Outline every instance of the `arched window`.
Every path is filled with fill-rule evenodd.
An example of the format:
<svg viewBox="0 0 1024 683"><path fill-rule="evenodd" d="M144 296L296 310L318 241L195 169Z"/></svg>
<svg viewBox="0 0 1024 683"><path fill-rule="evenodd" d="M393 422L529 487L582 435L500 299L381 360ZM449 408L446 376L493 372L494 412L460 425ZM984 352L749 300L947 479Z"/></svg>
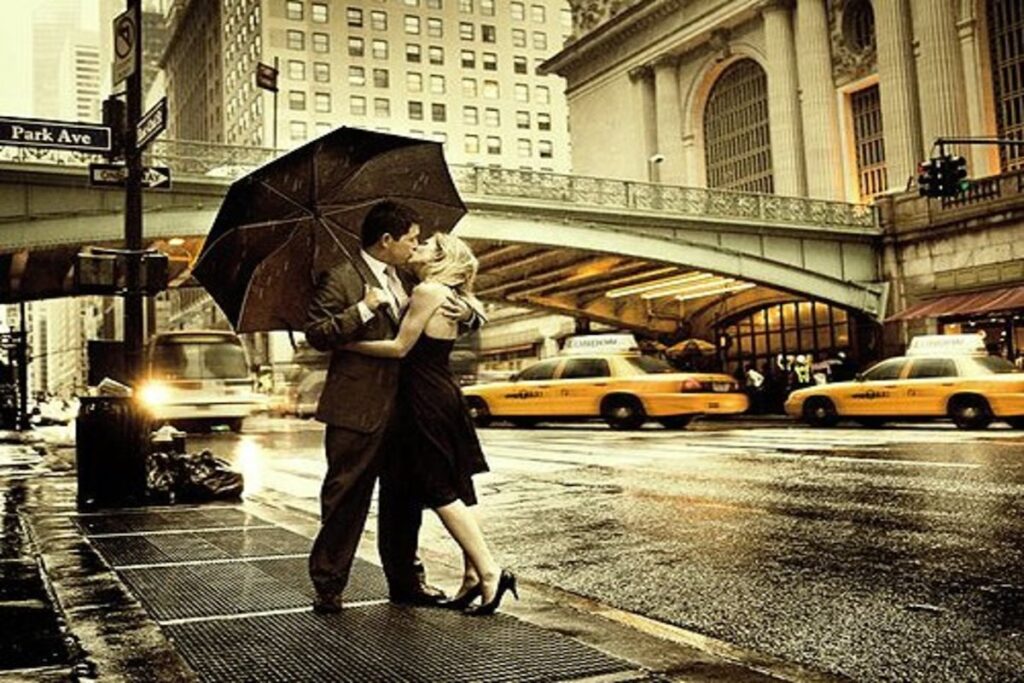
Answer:
<svg viewBox="0 0 1024 683"><path fill-rule="evenodd" d="M987 13L990 48L991 75L995 100L995 109L998 137L1024 140L1024 4L1019 0L987 0ZM1024 168L1024 147L1002 147L1000 153L1002 171Z"/></svg>
<svg viewBox="0 0 1024 683"><path fill-rule="evenodd" d="M728 67L720 76L712 88L704 111L704 145L708 187L760 193L774 192L770 140L766 74L759 64L751 59L742 59Z"/></svg>

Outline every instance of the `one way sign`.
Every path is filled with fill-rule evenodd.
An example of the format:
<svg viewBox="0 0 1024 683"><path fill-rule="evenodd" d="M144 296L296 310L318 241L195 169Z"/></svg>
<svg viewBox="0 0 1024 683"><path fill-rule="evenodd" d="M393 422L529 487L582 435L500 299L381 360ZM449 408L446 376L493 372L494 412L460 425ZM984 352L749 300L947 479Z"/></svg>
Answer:
<svg viewBox="0 0 1024 683"><path fill-rule="evenodd" d="M90 186L124 187L127 176L127 168L122 164L112 164L94 163L89 165ZM154 167L143 167L142 182L143 187L150 189L171 189L171 171L169 167L158 166Z"/></svg>

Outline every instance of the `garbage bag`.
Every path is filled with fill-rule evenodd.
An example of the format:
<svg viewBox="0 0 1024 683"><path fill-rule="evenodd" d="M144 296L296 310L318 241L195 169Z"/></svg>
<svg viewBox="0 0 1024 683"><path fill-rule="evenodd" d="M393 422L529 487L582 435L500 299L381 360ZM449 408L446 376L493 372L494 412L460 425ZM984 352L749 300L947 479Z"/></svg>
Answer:
<svg viewBox="0 0 1024 683"><path fill-rule="evenodd" d="M147 480L150 494L153 499L169 502L203 502L215 500L240 498L244 489L244 480L241 473L231 470L228 463L207 450L186 454L158 452L151 453L148 460L148 473Z"/></svg>

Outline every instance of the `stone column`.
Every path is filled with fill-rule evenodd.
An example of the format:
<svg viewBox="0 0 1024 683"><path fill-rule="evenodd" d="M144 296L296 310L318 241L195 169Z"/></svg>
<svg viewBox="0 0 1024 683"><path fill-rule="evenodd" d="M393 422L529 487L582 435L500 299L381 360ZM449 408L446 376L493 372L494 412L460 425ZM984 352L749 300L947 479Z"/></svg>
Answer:
<svg viewBox="0 0 1024 683"><path fill-rule="evenodd" d="M960 42L958 37L956 0L912 0L912 13L914 30L919 44L919 63L918 82L924 151L929 151L935 138L966 135L967 129L967 108L964 94L965 86Z"/></svg>
<svg viewBox="0 0 1024 683"><path fill-rule="evenodd" d="M796 10L796 25L797 63L800 86L808 196L821 199L844 200L843 178L836 93L832 75L829 29L824 0L798 0Z"/></svg>
<svg viewBox="0 0 1024 683"><path fill-rule="evenodd" d="M772 161L775 193L780 195L805 196L807 187L805 173L801 118L797 77L796 50L793 33L791 4L789 0L768 0L761 5L768 70L768 99Z"/></svg>
<svg viewBox="0 0 1024 683"><path fill-rule="evenodd" d="M890 190L903 190L909 177L916 174L917 163L923 159L919 110L917 103L914 62L909 13L906 0L874 0L879 82L888 182Z"/></svg>
<svg viewBox="0 0 1024 683"><path fill-rule="evenodd" d="M655 97L654 74L653 68L649 65L643 65L631 69L628 74L636 93L636 119L638 130L637 141L638 145L637 149L642 156L635 176L640 180L648 182L655 181L651 176L651 168L648 160L657 150L657 126Z"/></svg>
<svg viewBox="0 0 1024 683"><path fill-rule="evenodd" d="M658 174L662 183L669 184L684 184L684 164L682 142L681 108L678 79L678 58L673 55L663 55L654 61L654 69L657 131L657 153L663 155L664 161L659 164Z"/></svg>
<svg viewBox="0 0 1024 683"><path fill-rule="evenodd" d="M974 13L976 5L972 2L961 2L959 18L957 26L960 43L964 75L964 94L966 101L968 133L972 136L985 136L990 134L985 125L984 114L984 92L981 86L983 77L980 71L977 42L977 20ZM998 166L989 168L989 160L993 157L992 150L980 145L968 147L969 172L971 176L980 177L998 172Z"/></svg>

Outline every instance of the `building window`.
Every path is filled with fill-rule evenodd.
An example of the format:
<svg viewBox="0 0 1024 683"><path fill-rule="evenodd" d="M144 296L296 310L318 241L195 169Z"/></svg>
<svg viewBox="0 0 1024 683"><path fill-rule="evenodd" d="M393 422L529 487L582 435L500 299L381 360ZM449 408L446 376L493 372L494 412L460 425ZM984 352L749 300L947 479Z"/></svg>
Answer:
<svg viewBox="0 0 1024 683"><path fill-rule="evenodd" d="M470 78L462 78L462 90L463 96L470 97L476 97L478 93L476 79Z"/></svg>
<svg viewBox="0 0 1024 683"><path fill-rule="evenodd" d="M472 106L463 106L463 123L467 125L479 125L479 113L477 108Z"/></svg>
<svg viewBox="0 0 1024 683"><path fill-rule="evenodd" d="M885 191L888 186L882 115L878 84L851 94L850 99L861 201L866 201Z"/></svg>
<svg viewBox="0 0 1024 683"><path fill-rule="evenodd" d="M305 62L296 60L289 60L288 65L288 77L292 80L306 80L306 66Z"/></svg>
<svg viewBox="0 0 1024 683"><path fill-rule="evenodd" d="M420 101L408 101L408 117L412 120L422 120L424 115L423 103Z"/></svg>
<svg viewBox="0 0 1024 683"><path fill-rule="evenodd" d="M405 6L412 7L418 7L420 3L419 0L402 0L402 1Z"/></svg>
<svg viewBox="0 0 1024 683"><path fill-rule="evenodd" d="M500 111L495 108L486 108L484 112L484 125L490 127L500 127Z"/></svg>
<svg viewBox="0 0 1024 683"><path fill-rule="evenodd" d="M528 158L532 157L532 144L531 140L519 138L521 139L517 139L517 153L520 158Z"/></svg>
<svg viewBox="0 0 1024 683"><path fill-rule="evenodd" d="M327 122L318 122L315 124L315 128L318 135L322 135L326 133L331 131L333 128L332 124Z"/></svg>
<svg viewBox="0 0 1024 683"><path fill-rule="evenodd" d="M534 31L532 35L533 48L541 50L547 49L547 37L546 33L538 31Z"/></svg>
<svg viewBox="0 0 1024 683"><path fill-rule="evenodd" d="M355 57L360 57L364 56L365 48L364 41L362 38L354 37L349 37L347 41L348 55Z"/></svg>
<svg viewBox="0 0 1024 683"><path fill-rule="evenodd" d="M488 136L486 139L486 150L488 154L495 155L501 154L501 139L496 136Z"/></svg>
<svg viewBox="0 0 1024 683"><path fill-rule="evenodd" d="M444 75L430 75L430 92L433 94L444 94L446 90L445 79Z"/></svg>
<svg viewBox="0 0 1024 683"><path fill-rule="evenodd" d="M426 6L430 9L439 10L443 9L443 0L426 0Z"/></svg>
<svg viewBox="0 0 1024 683"><path fill-rule="evenodd" d="M551 141L545 140L540 140L537 145L538 149L538 157L545 159L551 159L553 156L553 146Z"/></svg>
<svg viewBox="0 0 1024 683"><path fill-rule="evenodd" d="M404 18L404 29L406 34L415 35L419 35L421 27L420 19L418 16L410 15L406 15Z"/></svg>
<svg viewBox="0 0 1024 683"><path fill-rule="evenodd" d="M494 53L484 52L482 55L482 66L484 70L497 71L498 66L497 61L497 55Z"/></svg>
<svg viewBox="0 0 1024 683"><path fill-rule="evenodd" d="M473 11L473 0L458 0L458 10L460 13L471 14Z"/></svg>
<svg viewBox="0 0 1024 683"><path fill-rule="evenodd" d="M512 43L514 47L526 47L527 43L526 35L526 31L522 29L512 29Z"/></svg>
<svg viewBox="0 0 1024 683"><path fill-rule="evenodd" d="M514 85L514 100L518 102L529 102L529 87L525 84L518 83Z"/></svg>
<svg viewBox="0 0 1024 683"><path fill-rule="evenodd" d="M363 27L363 13L362 9L352 7L346 8L346 22L348 27L359 28Z"/></svg>
<svg viewBox="0 0 1024 683"><path fill-rule="evenodd" d="M567 36L571 34L573 25L571 9L562 7L559 11L559 22L560 26L563 30L563 34Z"/></svg>
<svg viewBox="0 0 1024 683"><path fill-rule="evenodd" d="M370 12L370 28L377 31L387 31L387 12L374 10Z"/></svg>
<svg viewBox="0 0 1024 683"><path fill-rule="evenodd" d="M510 2L510 15L513 20L520 21L525 20L525 5L521 2Z"/></svg>
<svg viewBox="0 0 1024 683"><path fill-rule="evenodd" d="M426 32L428 37L440 38L443 37L443 23L441 19L437 18L428 18L426 22Z"/></svg>
<svg viewBox="0 0 1024 683"><path fill-rule="evenodd" d="M328 63L318 62L313 63L313 78L315 82L323 83L330 82L330 66Z"/></svg>
<svg viewBox="0 0 1024 683"><path fill-rule="evenodd" d="M375 68L373 71L373 79L374 87L381 88L389 88L389 72L387 69L379 68Z"/></svg>
<svg viewBox="0 0 1024 683"><path fill-rule="evenodd" d="M428 60L431 65L444 65L444 49L440 46L428 46Z"/></svg>
<svg viewBox="0 0 1024 683"><path fill-rule="evenodd" d="M475 39L475 32L473 23L464 22L460 22L459 27L459 35L461 40L471 41Z"/></svg>
<svg viewBox="0 0 1024 683"><path fill-rule="evenodd" d="M541 131L551 131L551 117L549 113L538 112L536 117L537 123L537 129Z"/></svg>
<svg viewBox="0 0 1024 683"><path fill-rule="evenodd" d="M318 113L331 113L331 95L328 93L315 93L314 98L314 111Z"/></svg>
<svg viewBox="0 0 1024 683"><path fill-rule="evenodd" d="M513 56L513 70L515 74L528 74L528 61L526 57L522 56Z"/></svg>
<svg viewBox="0 0 1024 683"><path fill-rule="evenodd" d="M358 116L364 116L366 113L366 97L355 95L350 95L350 114Z"/></svg>
<svg viewBox="0 0 1024 683"><path fill-rule="evenodd" d="M494 16L495 12L495 4L494 0L480 0L479 5L480 9L480 13L485 16Z"/></svg>
<svg viewBox="0 0 1024 683"><path fill-rule="evenodd" d="M496 43L496 31L495 26L483 24L481 27L481 40L485 43Z"/></svg>
<svg viewBox="0 0 1024 683"><path fill-rule="evenodd" d="M301 142L306 140L308 136L306 121L291 121L289 124L289 135L292 142Z"/></svg>
<svg viewBox="0 0 1024 683"><path fill-rule="evenodd" d="M538 23L546 23L546 15L545 6L535 4L531 6L531 21Z"/></svg>
<svg viewBox="0 0 1024 683"><path fill-rule="evenodd" d="M311 8L311 18L314 23L328 23L329 19L328 6L323 3L312 3Z"/></svg>
<svg viewBox="0 0 1024 683"><path fill-rule="evenodd" d="M480 150L480 141L479 136L471 134L464 135L464 151L468 154L478 154Z"/></svg>
<svg viewBox="0 0 1024 683"><path fill-rule="evenodd" d="M853 0L845 5L842 11L842 31L845 42L857 52L865 52L875 45L875 23L873 10L870 0Z"/></svg>
<svg viewBox="0 0 1024 683"><path fill-rule="evenodd" d="M289 96L288 100L289 104L289 109L295 111L306 111L306 92L293 90L289 92Z"/></svg>
<svg viewBox="0 0 1024 683"><path fill-rule="evenodd" d="M421 46L418 44L406 44L406 61L412 63L421 63Z"/></svg>
<svg viewBox="0 0 1024 683"><path fill-rule="evenodd" d="M460 52L461 64L462 68L475 68L476 63L475 60L476 59L475 52L471 50L463 50Z"/></svg>
<svg viewBox="0 0 1024 683"><path fill-rule="evenodd" d="M406 87L409 92L422 92L423 88L423 77L421 73L415 72L407 72L406 77Z"/></svg>
<svg viewBox="0 0 1024 683"><path fill-rule="evenodd" d="M358 66L348 66L348 83L352 86L364 86L366 82L365 71L364 67Z"/></svg>
<svg viewBox="0 0 1024 683"><path fill-rule="evenodd" d="M1024 140L1024 8L1018 0L987 0L987 11L991 72L998 138ZM1024 168L1024 146L1000 146L1000 165L1003 172Z"/></svg>
<svg viewBox="0 0 1024 683"><path fill-rule="evenodd" d="M484 80L483 83L482 94L485 99L500 99L500 90L498 82L494 80Z"/></svg>
<svg viewBox="0 0 1024 683"><path fill-rule="evenodd" d="M773 193L773 182L767 96L767 79L764 70L753 59L741 59L724 70L710 91L704 113L704 149L707 174L707 187L761 193Z"/></svg>
<svg viewBox="0 0 1024 683"><path fill-rule="evenodd" d="M374 116L378 118L390 118L390 100L386 98L374 98Z"/></svg>
<svg viewBox="0 0 1024 683"><path fill-rule="evenodd" d="M329 52L329 35L324 33L313 33L312 38L312 44L314 52L321 53L325 53Z"/></svg>
<svg viewBox="0 0 1024 683"><path fill-rule="evenodd" d="M383 60L388 60L388 44L387 40L375 39L371 43L371 54L374 59Z"/></svg>
<svg viewBox="0 0 1024 683"><path fill-rule="evenodd" d="M535 91L535 99L538 104L550 104L550 90L548 86L536 86Z"/></svg>
<svg viewBox="0 0 1024 683"><path fill-rule="evenodd" d="M431 117L433 122L446 122L446 105L442 103L435 103L431 105Z"/></svg>
<svg viewBox="0 0 1024 683"><path fill-rule="evenodd" d="M300 50L305 49L304 39L305 35L302 31L294 30L288 30L286 36L286 44L289 49Z"/></svg>
<svg viewBox="0 0 1024 683"><path fill-rule="evenodd" d="M286 18L294 20L302 20L304 17L304 12L303 3L298 0L288 0L286 3Z"/></svg>
<svg viewBox="0 0 1024 683"><path fill-rule="evenodd" d="M530 112L520 110L516 112L516 127L519 129L530 129Z"/></svg>

